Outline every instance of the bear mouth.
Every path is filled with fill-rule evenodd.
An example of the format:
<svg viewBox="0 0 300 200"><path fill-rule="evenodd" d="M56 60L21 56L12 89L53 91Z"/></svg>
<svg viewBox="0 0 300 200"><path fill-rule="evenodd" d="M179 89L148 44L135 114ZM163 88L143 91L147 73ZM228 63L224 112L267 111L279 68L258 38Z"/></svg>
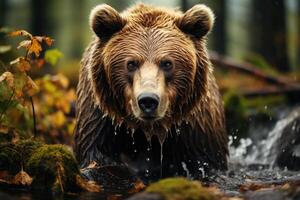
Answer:
<svg viewBox="0 0 300 200"><path fill-rule="evenodd" d="M149 116L145 115L147 116L143 116L142 115L141 120L147 122L155 121L157 118L154 116Z"/></svg>

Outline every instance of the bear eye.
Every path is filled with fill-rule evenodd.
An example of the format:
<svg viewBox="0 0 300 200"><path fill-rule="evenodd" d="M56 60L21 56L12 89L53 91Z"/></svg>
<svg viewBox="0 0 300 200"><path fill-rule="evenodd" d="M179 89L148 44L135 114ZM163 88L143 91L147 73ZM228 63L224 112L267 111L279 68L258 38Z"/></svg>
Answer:
<svg viewBox="0 0 300 200"><path fill-rule="evenodd" d="M139 62L135 60L131 60L127 62L127 68L129 72L132 72L136 70L139 66Z"/></svg>
<svg viewBox="0 0 300 200"><path fill-rule="evenodd" d="M160 63L160 68L164 70L165 71L169 71L173 68L173 64L172 61L168 60L162 60Z"/></svg>

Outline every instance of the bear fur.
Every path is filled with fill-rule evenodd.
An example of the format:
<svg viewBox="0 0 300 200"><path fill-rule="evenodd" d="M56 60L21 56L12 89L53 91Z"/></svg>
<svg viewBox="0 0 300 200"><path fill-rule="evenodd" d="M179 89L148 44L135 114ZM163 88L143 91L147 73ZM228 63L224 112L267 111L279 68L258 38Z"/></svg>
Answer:
<svg viewBox="0 0 300 200"><path fill-rule="evenodd" d="M155 178L170 176L191 176L195 178L202 178L203 174L212 170L227 170L228 141L226 132L223 105L213 73L213 68L209 58L206 46L206 36L213 26L214 16L211 10L204 5L196 5L184 13L179 11L140 4L136 5L120 14L110 6L104 4L96 7L92 11L90 17L90 25L95 36L83 55L77 91L75 139L74 150L81 167L85 167L95 160L100 166L111 165L126 165L139 176ZM138 109L136 105L136 90L141 90L144 86L136 86L142 73L146 76L148 72L155 71L160 92L162 101L158 111L159 118L155 121L149 122L137 118ZM127 70L124 63L128 57L138 57L141 61L140 68L133 72ZM164 56L169 56L174 64L173 68L167 72L163 71L156 62Z"/></svg>

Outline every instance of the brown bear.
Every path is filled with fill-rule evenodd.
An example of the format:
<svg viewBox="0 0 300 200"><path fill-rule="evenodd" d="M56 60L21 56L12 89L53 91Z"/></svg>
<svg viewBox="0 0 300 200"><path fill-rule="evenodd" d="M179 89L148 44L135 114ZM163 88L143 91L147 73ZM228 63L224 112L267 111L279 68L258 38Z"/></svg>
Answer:
<svg viewBox="0 0 300 200"><path fill-rule="evenodd" d="M77 92L75 142L74 148L77 159L81 167L85 167L95 160L100 166L111 165L119 165L126 166L141 177L156 178L170 176L190 176L194 178L200 178L212 169L224 171L227 167L227 159L228 151L223 106L213 73L213 68L210 62L206 46L206 36L213 26L214 16L211 10L205 5L196 5L184 13L179 11L140 4L136 5L120 14L110 6L104 4L96 6L90 13L90 25L95 36L83 55Z"/></svg>

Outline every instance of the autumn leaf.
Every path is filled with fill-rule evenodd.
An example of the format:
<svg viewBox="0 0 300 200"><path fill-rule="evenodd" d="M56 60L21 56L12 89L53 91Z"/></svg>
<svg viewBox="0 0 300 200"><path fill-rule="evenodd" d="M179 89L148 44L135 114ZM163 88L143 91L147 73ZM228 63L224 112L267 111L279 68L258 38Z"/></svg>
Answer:
<svg viewBox="0 0 300 200"><path fill-rule="evenodd" d="M33 36L31 34L24 30L19 30L12 32L8 35L12 37L21 36L27 36L31 38Z"/></svg>
<svg viewBox="0 0 300 200"><path fill-rule="evenodd" d="M45 60L43 59L36 59L34 62L35 65L39 68L43 67L45 63Z"/></svg>
<svg viewBox="0 0 300 200"><path fill-rule="evenodd" d="M42 50L42 48L40 44L36 38L32 38L31 45L28 50L29 55L30 54L34 53L36 57L39 57L40 53Z"/></svg>
<svg viewBox="0 0 300 200"><path fill-rule="evenodd" d="M62 111L58 111L54 113L55 114L50 115L50 122L52 123L53 127L58 128L62 127L65 123L66 122L66 118L63 112Z"/></svg>
<svg viewBox="0 0 300 200"><path fill-rule="evenodd" d="M25 40L20 42L18 47L17 48L17 49L24 48L28 50L30 48L32 41L30 40Z"/></svg>
<svg viewBox="0 0 300 200"><path fill-rule="evenodd" d="M43 37L43 39L48 46L51 46L53 44L54 40L49 37Z"/></svg>
<svg viewBox="0 0 300 200"><path fill-rule="evenodd" d="M32 179L25 171L21 170L20 172L16 174L11 183L15 185L30 186L32 182Z"/></svg>
<svg viewBox="0 0 300 200"><path fill-rule="evenodd" d="M18 57L18 58L10 62L11 65L16 65L19 71L22 72L29 71L31 69L31 65L30 65L29 61L26 60L25 57Z"/></svg>
<svg viewBox="0 0 300 200"><path fill-rule="evenodd" d="M128 192L129 194L133 194L141 191L144 189L145 189L146 186L145 185L141 180L137 180L134 184L133 188L131 188Z"/></svg>
<svg viewBox="0 0 300 200"><path fill-rule="evenodd" d="M90 192L100 192L102 191L102 187L101 186L96 184L96 182L90 181L88 181L83 178L79 175L76 175L76 185L80 187L82 190Z"/></svg>
<svg viewBox="0 0 300 200"><path fill-rule="evenodd" d="M9 130L9 127L4 125L0 125L0 133L2 133L7 134Z"/></svg>
<svg viewBox="0 0 300 200"><path fill-rule="evenodd" d="M5 80L9 87L12 88L14 87L14 75L10 72L6 71L8 72L4 72L0 77L0 82L4 81Z"/></svg>
<svg viewBox="0 0 300 200"><path fill-rule="evenodd" d="M37 93L39 89L38 88L38 87L32 79L28 76L27 77L26 85L25 85L27 90L27 94L30 96L32 96Z"/></svg>

